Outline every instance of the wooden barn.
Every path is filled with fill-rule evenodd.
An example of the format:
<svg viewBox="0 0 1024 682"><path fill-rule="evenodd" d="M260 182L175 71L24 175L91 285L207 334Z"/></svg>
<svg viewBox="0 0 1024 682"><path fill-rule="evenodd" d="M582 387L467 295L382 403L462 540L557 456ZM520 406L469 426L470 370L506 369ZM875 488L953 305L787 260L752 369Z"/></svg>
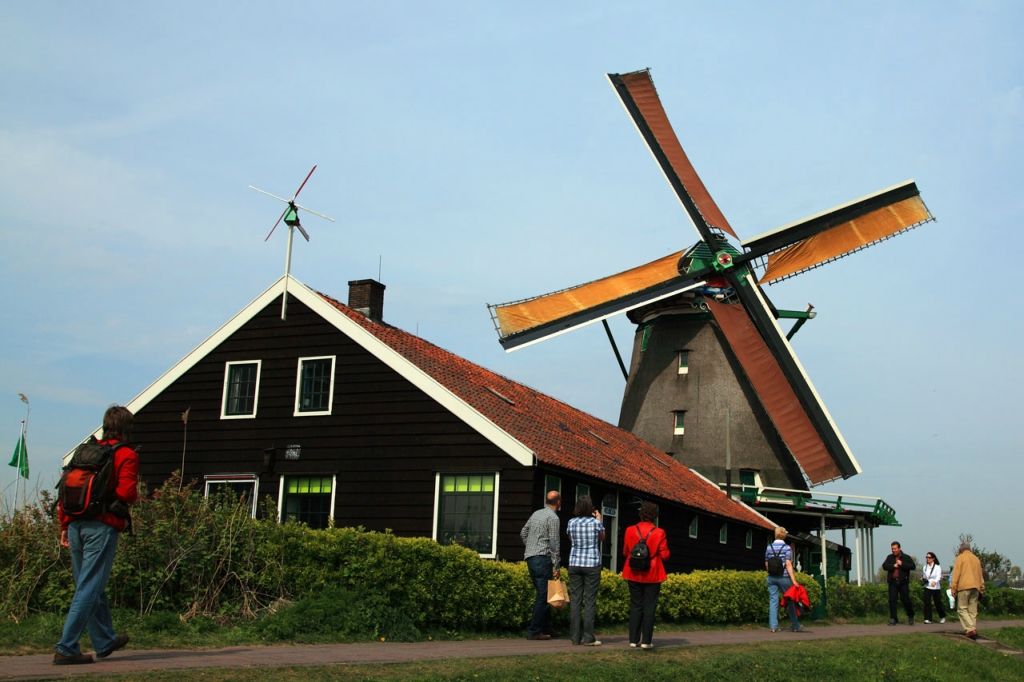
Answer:
<svg viewBox="0 0 1024 682"><path fill-rule="evenodd" d="M516 561L522 559L521 526L551 488L563 492L562 524L569 520L576 497L588 493L603 510L610 537L604 544L605 566L617 571L623 530L636 521L640 500L649 498L662 506L660 523L670 538L672 571L712 568L760 569L773 524L741 501L730 499L719 487L633 434L475 364L382 321L384 285L370 279L350 282L348 306L285 275L126 405L136 414L134 440L140 445L141 475L151 487L183 467L185 480L195 479L206 494L226 486L253 501L272 496L282 522L299 520L313 527L356 526L469 546L485 557ZM287 295L287 316L283 315L282 296Z"/></svg>

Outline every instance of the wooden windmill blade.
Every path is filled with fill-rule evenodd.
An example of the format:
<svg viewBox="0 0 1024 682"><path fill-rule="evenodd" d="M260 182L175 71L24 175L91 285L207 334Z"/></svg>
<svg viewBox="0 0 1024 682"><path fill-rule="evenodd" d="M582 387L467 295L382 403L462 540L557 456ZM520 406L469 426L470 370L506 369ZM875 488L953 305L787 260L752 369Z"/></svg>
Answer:
<svg viewBox="0 0 1024 682"><path fill-rule="evenodd" d="M714 244L710 230L717 228L739 239L700 178L682 147L671 125L655 88L649 69L623 74L606 74L609 80L673 190L687 212L702 240Z"/></svg>
<svg viewBox="0 0 1024 682"><path fill-rule="evenodd" d="M499 334L499 342L508 351L596 322L615 314L701 286L704 281L687 275L680 275L677 265L682 252L677 252L641 266L607 277L544 295L507 303L488 306Z"/></svg>
<svg viewBox="0 0 1024 682"><path fill-rule="evenodd" d="M924 202L914 180L902 183L746 240L742 244L747 251L741 259L748 261L766 260L760 283L771 283L792 277L900 234L934 219Z"/></svg>
<svg viewBox="0 0 1024 682"><path fill-rule="evenodd" d="M860 473L861 469L770 310L770 304L757 287L752 276L748 274L740 292L740 303L723 303L705 299L708 308L751 384L758 399L790 452L811 484L816 485L838 478L846 478Z"/></svg>

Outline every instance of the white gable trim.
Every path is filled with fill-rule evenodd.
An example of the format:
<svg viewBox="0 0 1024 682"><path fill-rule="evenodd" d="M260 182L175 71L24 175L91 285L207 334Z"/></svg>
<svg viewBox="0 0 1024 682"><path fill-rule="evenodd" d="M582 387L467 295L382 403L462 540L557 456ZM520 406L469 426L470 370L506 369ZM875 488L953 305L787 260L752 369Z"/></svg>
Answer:
<svg viewBox="0 0 1024 682"><path fill-rule="evenodd" d="M332 305L316 292L289 275L284 275L266 290L129 402L126 407L134 413L141 409L282 294L287 286L287 293L301 302L360 346L426 394L523 466L536 465L536 457L533 451L393 349ZM101 427L93 433L99 437ZM65 455L66 462L73 450Z"/></svg>

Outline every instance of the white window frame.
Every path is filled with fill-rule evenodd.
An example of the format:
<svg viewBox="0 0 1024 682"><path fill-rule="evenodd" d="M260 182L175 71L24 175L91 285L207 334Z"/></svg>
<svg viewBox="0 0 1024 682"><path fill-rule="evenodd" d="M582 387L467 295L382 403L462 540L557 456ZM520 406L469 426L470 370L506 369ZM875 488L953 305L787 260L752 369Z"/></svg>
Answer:
<svg viewBox="0 0 1024 682"><path fill-rule="evenodd" d="M605 540L608 544L610 555L610 564L609 569L613 572L618 572L618 564L619 560L618 551L619 511L621 507L620 491L616 490L610 494L614 494L614 514L610 515L605 514L607 507L603 506L604 498L596 504L600 505L603 520L610 518L611 523Z"/></svg>
<svg viewBox="0 0 1024 682"><path fill-rule="evenodd" d="M689 363L688 365L690 351L686 349L678 350L677 361L677 366L678 374L683 375L688 374L689 368Z"/></svg>
<svg viewBox="0 0 1024 682"><path fill-rule="evenodd" d="M590 496L590 485L583 483L576 483L575 488L575 498L574 502L579 500L583 495ZM593 502L592 497L591 500Z"/></svg>
<svg viewBox="0 0 1024 682"><path fill-rule="evenodd" d="M297 478L312 477L324 477L324 474L312 473L291 473L279 475L279 487L277 501L277 522L281 524L284 505L285 479L289 477ZM334 525L336 496L337 492L337 474L331 476L332 480L332 485L330 507L328 519L328 527Z"/></svg>
<svg viewBox="0 0 1024 682"><path fill-rule="evenodd" d="M753 548L753 531L747 528L745 536L745 548L749 550Z"/></svg>
<svg viewBox="0 0 1024 682"><path fill-rule="evenodd" d="M336 363L336 355L330 355L328 356L311 356L298 358L297 363L294 411L293 416L299 417L328 415L332 414ZM303 363L307 361L315 361L317 360L330 360L330 382L328 400L328 405L326 411L300 411L301 402L302 374Z"/></svg>
<svg viewBox="0 0 1024 682"><path fill-rule="evenodd" d="M699 515L695 515L691 521L688 527L688 537L692 539L697 539L699 534Z"/></svg>
<svg viewBox="0 0 1024 682"><path fill-rule="evenodd" d="M210 494L210 483L253 483L251 518L256 518L257 505L259 492L259 480L258 475L254 474L235 473L231 474L213 474L204 476L204 498L209 498Z"/></svg>
<svg viewBox="0 0 1024 682"><path fill-rule="evenodd" d="M673 413L673 435L684 435L685 427L685 420L686 410L675 410ZM679 425L680 417L682 417L683 423L682 427Z"/></svg>
<svg viewBox="0 0 1024 682"><path fill-rule="evenodd" d="M223 383L222 400L221 419L253 419L257 417L260 384L261 372L261 360L229 361L225 363L224 379ZM231 367L235 365L250 365L256 363L256 374L255 389L253 405L253 410L251 414L227 414L226 411L228 398L229 384L229 379Z"/></svg>
<svg viewBox="0 0 1024 682"><path fill-rule="evenodd" d="M728 522L723 522L720 527L719 532L719 544L728 544Z"/></svg>
<svg viewBox="0 0 1024 682"><path fill-rule="evenodd" d="M557 491L561 497L562 491L562 481L561 477L550 474L545 474L544 483L544 489L542 492L542 500L546 505L546 498L548 491L553 489ZM553 486L548 486L549 480L557 481L557 485Z"/></svg>
<svg viewBox="0 0 1024 682"><path fill-rule="evenodd" d="M486 553L479 553L480 558L493 559L497 558L498 523L499 511L500 471L494 471L494 493L492 528L492 542L490 551ZM432 539L437 543L438 537L440 498L440 480L443 475L459 475L459 472L435 472L435 484L432 529ZM484 474L489 472L479 471L472 474Z"/></svg>

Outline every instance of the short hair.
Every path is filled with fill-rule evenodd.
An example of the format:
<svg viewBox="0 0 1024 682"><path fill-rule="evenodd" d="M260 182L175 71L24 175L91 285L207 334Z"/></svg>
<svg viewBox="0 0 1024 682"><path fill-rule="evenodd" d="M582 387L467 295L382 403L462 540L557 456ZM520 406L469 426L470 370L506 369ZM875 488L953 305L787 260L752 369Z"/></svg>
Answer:
<svg viewBox="0 0 1024 682"><path fill-rule="evenodd" d="M552 490L547 493L545 503L550 506L556 505L560 503L561 499L560 493L556 490Z"/></svg>
<svg viewBox="0 0 1024 682"><path fill-rule="evenodd" d="M774 531L774 536L775 540L784 540L788 537L788 532L786 528L781 526L777 526Z"/></svg>
<svg viewBox="0 0 1024 682"><path fill-rule="evenodd" d="M574 516L580 517L591 516L595 509L589 495L581 495L576 501L574 512Z"/></svg>
<svg viewBox="0 0 1024 682"><path fill-rule="evenodd" d="M901 545L899 541L895 541L895 540L891 542L891 547L894 546L901 549Z"/></svg>
<svg viewBox="0 0 1024 682"><path fill-rule="evenodd" d="M126 407L118 405L111 405L106 411L103 418L103 432L104 438L117 438L126 439L130 437L132 429L134 416Z"/></svg>
<svg viewBox="0 0 1024 682"><path fill-rule="evenodd" d="M645 501L641 503L639 510L639 517L641 521L653 522L656 521L659 515L659 508L657 504L649 501Z"/></svg>
<svg viewBox="0 0 1024 682"><path fill-rule="evenodd" d="M959 547L958 553L965 551L971 551L972 549L970 543L966 542L962 542Z"/></svg>

